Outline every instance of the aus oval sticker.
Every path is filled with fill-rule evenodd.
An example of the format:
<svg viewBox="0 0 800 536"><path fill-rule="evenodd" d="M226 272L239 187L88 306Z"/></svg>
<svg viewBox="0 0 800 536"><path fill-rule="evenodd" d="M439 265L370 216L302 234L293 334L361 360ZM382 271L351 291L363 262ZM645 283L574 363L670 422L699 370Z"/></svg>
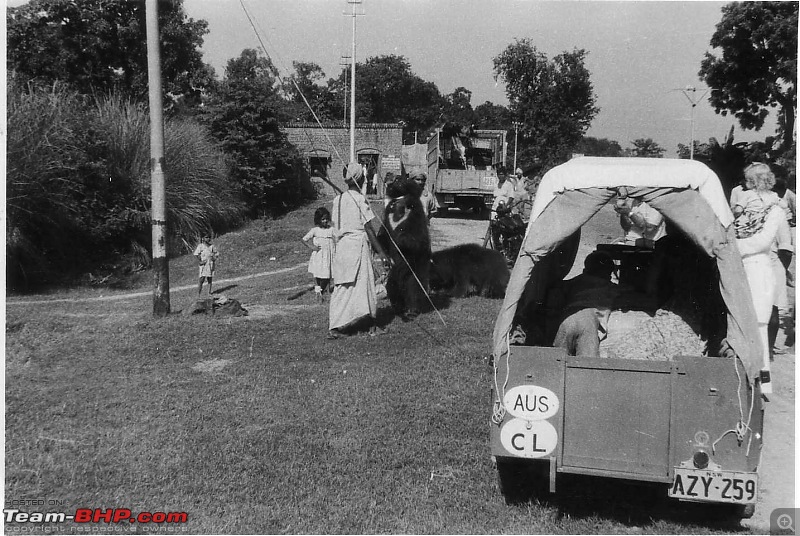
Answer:
<svg viewBox="0 0 800 536"><path fill-rule="evenodd" d="M530 458L536 458L545 457L555 450L558 440L557 430L547 421L527 421L515 418L508 421L502 426L500 433L500 440L505 449L517 457Z"/></svg>
<svg viewBox="0 0 800 536"><path fill-rule="evenodd" d="M554 416L557 412L559 408L559 401L554 392L544 387L532 385L523 385L511 389L507 391L504 397L504 405L508 413L515 417L527 420L542 420Z"/></svg>

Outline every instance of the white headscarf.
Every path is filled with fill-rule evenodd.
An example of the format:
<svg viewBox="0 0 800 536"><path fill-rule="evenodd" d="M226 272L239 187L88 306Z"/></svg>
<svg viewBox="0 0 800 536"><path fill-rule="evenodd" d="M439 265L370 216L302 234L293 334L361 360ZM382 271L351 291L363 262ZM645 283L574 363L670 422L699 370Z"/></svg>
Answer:
<svg viewBox="0 0 800 536"><path fill-rule="evenodd" d="M346 171L345 183L349 185L354 185L359 186L364 177L362 165L356 162L352 162L348 164Z"/></svg>

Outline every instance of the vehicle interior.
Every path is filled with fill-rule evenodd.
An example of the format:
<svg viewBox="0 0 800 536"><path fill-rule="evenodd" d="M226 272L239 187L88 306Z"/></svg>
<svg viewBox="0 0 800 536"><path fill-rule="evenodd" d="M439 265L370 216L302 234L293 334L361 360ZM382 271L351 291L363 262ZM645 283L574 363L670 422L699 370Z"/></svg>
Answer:
<svg viewBox="0 0 800 536"><path fill-rule="evenodd" d="M668 234L651 248L622 244L601 243L596 245L595 250L605 252L613 258L616 266L612 281L620 286L621 293L608 320L608 331L600 346L601 357L668 360L676 355L717 356L726 331L726 310L719 288L719 277L714 260L707 256L674 225L668 225ZM549 284L541 299L530 302L526 307L517 310L515 325L524 335L524 341L518 338L516 343L532 346L551 346L562 317L562 312L553 296L563 281L557 280ZM559 256L558 249L552 255Z"/></svg>

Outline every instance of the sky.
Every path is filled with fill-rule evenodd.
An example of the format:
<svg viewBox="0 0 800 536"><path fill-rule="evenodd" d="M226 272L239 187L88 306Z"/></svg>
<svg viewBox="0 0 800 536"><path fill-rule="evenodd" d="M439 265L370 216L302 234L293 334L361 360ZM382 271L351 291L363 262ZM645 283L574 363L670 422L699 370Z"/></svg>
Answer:
<svg viewBox="0 0 800 536"><path fill-rule="evenodd" d="M694 139L704 142L714 136L721 142L735 124L735 141L756 141L775 133L774 115L760 132L742 131L734 117L717 115L707 101L706 87L697 76L705 51L713 52L709 43L725 2L588 1L488 0L361 0L356 19L356 61L363 61L368 57L392 54L404 56L417 76L435 83L442 94L448 94L461 85L471 91L473 108L487 101L507 106L504 83L494 80L492 60L516 39L529 38L537 49L551 58L563 52L584 48L588 53L586 60L600 110L586 135L618 141L623 148L630 147L632 139L651 138L667 150L665 157L676 157L677 143L689 144L694 123ZM264 43L267 52L284 77L292 73L292 61L315 62L330 77L338 76L344 56L351 55L353 30L352 5L343 0L184 0L184 6L190 18L207 20L210 28L202 48L205 60L222 76L226 63L247 48L260 48L258 38L242 7L242 1ZM687 85L697 89L686 93Z"/></svg>

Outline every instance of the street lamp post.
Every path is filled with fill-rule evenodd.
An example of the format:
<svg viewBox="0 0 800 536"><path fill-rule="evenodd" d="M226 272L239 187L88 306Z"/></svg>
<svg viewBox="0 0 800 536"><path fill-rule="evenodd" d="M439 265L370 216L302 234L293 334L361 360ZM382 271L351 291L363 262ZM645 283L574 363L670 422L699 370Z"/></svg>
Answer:
<svg viewBox="0 0 800 536"><path fill-rule="evenodd" d="M356 85L355 81L356 67L356 17L364 13L357 13L357 6L361 4L361 0L347 0L352 7L352 12L349 16L353 17L352 26L352 47L350 59L351 60L350 117L350 162L356 162L355 139L355 93Z"/></svg>
<svg viewBox="0 0 800 536"><path fill-rule="evenodd" d="M158 17L158 0L147 0L145 5L147 62L148 68L148 85L150 124L150 158L152 243L152 259L155 286L153 296L153 313L155 317L166 317L170 312L169 266L166 248L167 242L167 221L166 203L164 133L160 47Z"/></svg>
<svg viewBox="0 0 800 536"><path fill-rule="evenodd" d="M512 123L514 127L515 133L514 157L513 168L515 173L517 168L517 150L518 132L519 128L524 124L518 121L513 121Z"/></svg>
<svg viewBox="0 0 800 536"><path fill-rule="evenodd" d="M343 118L343 123L347 124L348 110L348 73L346 68L343 69L344 73L344 98L343 111L344 109ZM340 65L344 67L350 67L350 56L343 56Z"/></svg>
<svg viewBox="0 0 800 536"><path fill-rule="evenodd" d="M693 86L687 86L686 88L681 90L690 102L691 104L691 110L690 121L691 125L690 130L691 130L690 149L690 160L693 160L694 152L694 125L695 109L697 105L703 98L708 91L708 89L697 99L694 98L698 89ZM692 97L688 96L690 91L692 93Z"/></svg>

